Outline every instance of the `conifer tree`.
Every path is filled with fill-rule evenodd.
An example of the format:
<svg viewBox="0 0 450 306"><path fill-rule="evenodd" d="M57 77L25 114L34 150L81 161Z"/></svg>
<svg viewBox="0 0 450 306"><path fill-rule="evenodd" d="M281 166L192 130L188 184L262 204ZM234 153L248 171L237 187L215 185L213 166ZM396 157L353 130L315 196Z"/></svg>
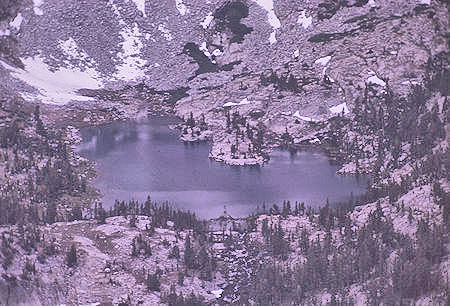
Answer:
<svg viewBox="0 0 450 306"><path fill-rule="evenodd" d="M190 236L187 236L185 243L184 257L184 261L185 265L188 269L191 269L195 267L195 253L191 246L191 243Z"/></svg>
<svg viewBox="0 0 450 306"><path fill-rule="evenodd" d="M77 256L77 252L76 245L74 244L72 244L70 249L68 253L67 252L66 260L67 264L69 267L73 267L76 265L77 265L78 260Z"/></svg>

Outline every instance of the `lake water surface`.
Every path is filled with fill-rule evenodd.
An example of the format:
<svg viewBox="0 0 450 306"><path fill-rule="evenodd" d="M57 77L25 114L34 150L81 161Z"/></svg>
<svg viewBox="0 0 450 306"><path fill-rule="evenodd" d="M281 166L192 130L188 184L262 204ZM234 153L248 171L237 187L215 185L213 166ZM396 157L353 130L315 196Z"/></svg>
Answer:
<svg viewBox="0 0 450 306"><path fill-rule="evenodd" d="M115 199L126 200L145 200L149 194L153 200L170 202L174 206L193 211L200 217L208 218L222 216L225 206L229 214L236 217L245 216L255 211L264 201L268 207L275 203L281 204L283 200L298 201L313 206L323 206L327 198L332 203L348 199L351 192L355 195L364 193L367 181L363 178L356 179L352 176L340 176L336 174L337 166L331 165L326 157L320 153L304 152L291 153L284 151L274 151L269 162L261 167L256 166L236 167L212 161L208 157L210 147L209 143L184 144L178 140L178 132L169 129L167 125L176 122L172 119L162 118L152 118L144 122L122 122L81 129L82 142L77 149L81 155L97 162L99 175L93 184L102 191L104 207L110 207Z"/></svg>

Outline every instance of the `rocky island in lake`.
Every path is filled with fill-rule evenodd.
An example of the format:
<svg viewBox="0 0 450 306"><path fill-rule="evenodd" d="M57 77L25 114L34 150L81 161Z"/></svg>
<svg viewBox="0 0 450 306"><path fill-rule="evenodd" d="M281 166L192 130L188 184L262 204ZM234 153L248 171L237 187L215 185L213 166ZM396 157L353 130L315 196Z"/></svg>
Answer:
<svg viewBox="0 0 450 306"><path fill-rule="evenodd" d="M317 0L305 1L283 0L89 0L0 0L0 305L422 305L450 305L450 237L450 101L450 3L444 0Z"/></svg>

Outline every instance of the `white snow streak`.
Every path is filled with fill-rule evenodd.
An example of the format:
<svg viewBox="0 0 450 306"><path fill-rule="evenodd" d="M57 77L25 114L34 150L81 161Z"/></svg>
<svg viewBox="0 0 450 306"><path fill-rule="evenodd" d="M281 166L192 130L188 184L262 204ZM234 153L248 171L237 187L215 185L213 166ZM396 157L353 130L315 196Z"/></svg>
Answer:
<svg viewBox="0 0 450 306"><path fill-rule="evenodd" d="M199 50L203 52L203 54L209 58L210 58L212 63L216 63L215 58L214 60L213 55L216 57L222 55L222 51L220 49L216 49L211 53L208 48L206 42L204 42L199 46Z"/></svg>
<svg viewBox="0 0 450 306"><path fill-rule="evenodd" d="M215 56L219 56L222 55L222 51L220 49L216 49L211 53Z"/></svg>
<svg viewBox="0 0 450 306"><path fill-rule="evenodd" d="M125 26L126 24L121 17L121 14L118 8L113 2L113 0L110 0L108 3L110 6L111 4L112 10L114 13L118 18L119 24Z"/></svg>
<svg viewBox="0 0 450 306"><path fill-rule="evenodd" d="M210 12L205 18L203 22L200 23L201 26L205 29L207 29L214 18L214 17L211 12Z"/></svg>
<svg viewBox="0 0 450 306"><path fill-rule="evenodd" d="M4 30L0 30L0 36L6 36L10 35L10 30L8 29Z"/></svg>
<svg viewBox="0 0 450 306"><path fill-rule="evenodd" d="M297 111L293 114L293 116L298 118L304 121L311 122L315 122L318 120L312 119L312 118L300 115L300 113L301 112Z"/></svg>
<svg viewBox="0 0 450 306"><path fill-rule="evenodd" d="M238 106L243 105L250 104L250 100L249 102L247 98L242 99L239 103L229 102L225 103L223 106L223 107Z"/></svg>
<svg viewBox="0 0 450 306"><path fill-rule="evenodd" d="M367 79L367 80L369 83L376 84L381 86L385 86L386 84L386 83L375 75L372 76Z"/></svg>
<svg viewBox="0 0 450 306"><path fill-rule="evenodd" d="M207 47L207 43L205 42L204 42L199 46L199 50L203 52L205 56L207 56L209 58L211 57L211 53L209 51Z"/></svg>
<svg viewBox="0 0 450 306"><path fill-rule="evenodd" d="M269 40L270 44L273 44L277 42L276 36L276 32L274 31L272 32L271 33L269 37Z"/></svg>
<svg viewBox="0 0 450 306"><path fill-rule="evenodd" d="M121 58L123 62L120 66L117 67L118 72L116 73L115 77L121 80L129 81L144 77L145 73L143 69L148 62L140 57L143 44L140 39L142 35L139 30L136 23L133 29L127 28L123 29L120 33L124 40L121 45L122 45L122 52L117 55Z"/></svg>
<svg viewBox="0 0 450 306"><path fill-rule="evenodd" d="M167 41L171 41L173 38L173 37L169 29L166 28L164 24L160 24L158 27L158 29L163 35Z"/></svg>
<svg viewBox="0 0 450 306"><path fill-rule="evenodd" d="M306 17L306 10L302 11L298 18L297 23L302 25L304 29L307 29L312 23L312 16Z"/></svg>
<svg viewBox="0 0 450 306"><path fill-rule="evenodd" d="M318 64L320 64L324 66L326 66L329 62L331 60L331 56L325 56L327 57L323 57L318 59L313 63Z"/></svg>
<svg viewBox="0 0 450 306"><path fill-rule="evenodd" d="M20 27L22 23L23 19L22 15L20 12L15 18L14 20L10 22L10 26L16 29L17 31L20 30Z"/></svg>
<svg viewBox="0 0 450 306"><path fill-rule="evenodd" d="M176 7L179 12L181 15L185 15L188 11L184 3L183 4L183 0L175 0L176 4Z"/></svg>
<svg viewBox="0 0 450 306"><path fill-rule="evenodd" d="M146 17L145 8L145 0L132 0L135 4L138 9L138 10L142 12L144 17Z"/></svg>
<svg viewBox="0 0 450 306"><path fill-rule="evenodd" d="M76 43L72 37L71 37L65 41L61 41L59 42L59 46L64 53L65 53L67 60L63 61L69 66L71 66L70 60L74 60L79 61L87 66L92 68L95 67L95 63L93 59L89 57L89 56L85 51L78 47L77 43Z"/></svg>
<svg viewBox="0 0 450 306"><path fill-rule="evenodd" d="M344 114L348 114L349 112L348 108L345 102L343 103L329 108L331 113L336 114L342 114L340 113L344 112Z"/></svg>
<svg viewBox="0 0 450 306"><path fill-rule="evenodd" d="M71 37L65 41L61 41L59 44L60 48L68 55L72 57L79 57L80 53L78 50L78 47L76 43L72 37Z"/></svg>
<svg viewBox="0 0 450 306"><path fill-rule="evenodd" d="M220 298L223 292L223 289L216 289L218 290L213 290L210 292L214 295L215 295L216 298Z"/></svg>
<svg viewBox="0 0 450 306"><path fill-rule="evenodd" d="M416 81L412 81L408 80L406 81L404 81L400 84L403 85L416 85L420 83Z"/></svg>
<svg viewBox="0 0 450 306"><path fill-rule="evenodd" d="M40 57L21 59L25 66L25 70L18 69L0 61L3 67L11 71L12 76L23 81L36 89L39 93L38 95L22 94L25 99L31 101L37 98L44 103L55 104L65 104L72 100L81 101L89 101L93 98L79 95L76 91L83 88L96 89L100 88L102 84L98 81L99 75L97 71L91 68L85 70L61 68L56 71L50 71L49 67L46 65Z"/></svg>
<svg viewBox="0 0 450 306"><path fill-rule="evenodd" d="M269 23L272 26L273 30L271 34L270 35L269 40L270 44L272 44L276 42L276 29L280 28L281 26L280 20L278 18L275 13L273 4L273 0L252 0L255 2L260 6L267 11L267 15Z"/></svg>
<svg viewBox="0 0 450 306"><path fill-rule="evenodd" d="M40 8L41 6L44 2L43 0L33 0L33 9L35 14L40 16L44 14L43 10Z"/></svg>
<svg viewBox="0 0 450 306"><path fill-rule="evenodd" d="M280 20L279 20L274 11L273 0L252 0L255 2L267 11L268 19L270 25L274 28L280 28L281 26Z"/></svg>

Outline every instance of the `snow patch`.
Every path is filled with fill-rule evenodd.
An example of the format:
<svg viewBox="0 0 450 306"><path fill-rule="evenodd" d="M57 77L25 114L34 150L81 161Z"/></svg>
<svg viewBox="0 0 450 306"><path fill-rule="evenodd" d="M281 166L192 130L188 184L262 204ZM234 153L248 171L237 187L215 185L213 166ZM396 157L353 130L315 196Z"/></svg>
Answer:
<svg viewBox="0 0 450 306"><path fill-rule="evenodd" d="M9 36L10 34L10 30L6 29L7 30L0 30L0 36Z"/></svg>
<svg viewBox="0 0 450 306"><path fill-rule="evenodd" d="M23 14L19 13L10 24L11 27L16 29L16 31L20 30L20 27L22 23L23 19L22 15Z"/></svg>
<svg viewBox="0 0 450 306"><path fill-rule="evenodd" d="M430 5L431 4L431 0L419 0L419 3L423 5Z"/></svg>
<svg viewBox="0 0 450 306"><path fill-rule="evenodd" d="M223 53L220 49L216 49L211 53L215 56L219 56L223 54Z"/></svg>
<svg viewBox="0 0 450 306"><path fill-rule="evenodd" d="M207 29L214 18L213 14L210 12L204 19L200 24L204 29Z"/></svg>
<svg viewBox="0 0 450 306"><path fill-rule="evenodd" d="M164 24L160 24L158 27L158 29L163 35L167 41L171 41L173 38L173 37L169 29L168 30Z"/></svg>
<svg viewBox="0 0 450 306"><path fill-rule="evenodd" d="M326 66L329 62L331 60L331 56L326 56L321 58L320 58L315 61L314 63L316 64L320 64L324 66Z"/></svg>
<svg viewBox="0 0 450 306"><path fill-rule="evenodd" d="M375 75L370 76L367 80L370 83L382 86L384 87L386 84L386 83Z"/></svg>
<svg viewBox="0 0 450 306"><path fill-rule="evenodd" d="M269 40L270 44L272 44L276 42L276 29L280 28L281 27L281 23L275 13L273 4L273 0L252 0L255 2L260 6L267 11L267 15L269 23L272 26L273 30L270 35Z"/></svg>
<svg viewBox="0 0 450 306"><path fill-rule="evenodd" d="M43 10L40 8L41 6L44 2L43 0L33 0L33 9L35 14L41 16L44 14Z"/></svg>
<svg viewBox="0 0 450 306"><path fill-rule="evenodd" d="M344 114L348 114L349 112L348 108L345 102L343 103L329 108L329 109L332 114L342 114L340 113L344 112Z"/></svg>
<svg viewBox="0 0 450 306"><path fill-rule="evenodd" d="M368 3L369 6L372 7L376 7L376 5L375 0L369 0Z"/></svg>
<svg viewBox="0 0 450 306"><path fill-rule="evenodd" d="M81 101L89 101L94 98L79 95L76 91L83 88L96 89L100 88L102 84L97 80L101 77L95 69L89 68L83 70L77 69L58 68L60 69L52 72L40 57L31 58L21 59L25 66L25 70L18 69L7 64L2 61L0 63L3 67L11 71L12 76L22 81L35 88L40 93L37 95L21 94L27 100L32 100L39 98L43 103L56 104L62 105L67 103L72 100Z"/></svg>
<svg viewBox="0 0 450 306"><path fill-rule="evenodd" d="M184 3L183 4L183 0L175 0L176 4L176 8L179 12L181 15L185 15L188 11Z"/></svg>
<svg viewBox="0 0 450 306"><path fill-rule="evenodd" d="M125 26L126 24L121 17L121 16L120 12L118 8L113 2L113 0L110 0L108 3L110 6L111 4L112 10L114 13L118 18L119 24Z"/></svg>
<svg viewBox="0 0 450 306"><path fill-rule="evenodd" d="M142 12L144 17L146 17L145 8L145 0L132 0L135 4L138 9L138 10Z"/></svg>
<svg viewBox="0 0 450 306"><path fill-rule="evenodd" d="M115 77L121 80L127 81L134 80L144 77L145 75L144 67L148 62L140 57L143 44L140 38L142 35L139 30L136 23L132 29L128 28L123 29L120 33L123 38L122 47L122 52L118 54L119 58L122 60L122 64L117 67L117 72L115 75Z"/></svg>
<svg viewBox="0 0 450 306"><path fill-rule="evenodd" d="M276 36L276 32L275 31L271 32L271 33L269 37L269 41L271 45L277 42Z"/></svg>
<svg viewBox="0 0 450 306"><path fill-rule="evenodd" d="M406 81L404 81L400 84L403 85L417 85L420 83L416 81L412 81L408 80Z"/></svg>
<svg viewBox="0 0 450 306"><path fill-rule="evenodd" d="M318 121L312 118L300 115L299 111L297 111L292 115L295 117L300 119L304 121L312 122L316 122Z"/></svg>
<svg viewBox="0 0 450 306"><path fill-rule="evenodd" d="M82 62L87 64L87 66L90 66L92 60L89 57L83 50L79 48L77 44L71 36L70 38L65 41L61 41L59 42L59 46L63 51L69 59L76 59L81 61Z"/></svg>
<svg viewBox="0 0 450 306"><path fill-rule="evenodd" d="M249 102L247 98L242 99L239 103L232 102L228 102L223 105L223 107L239 106L242 105L250 104L250 100Z"/></svg>
<svg viewBox="0 0 450 306"><path fill-rule="evenodd" d="M306 29L310 26L312 25L312 16L306 17L306 10L302 11L297 20L297 23L303 26L304 29Z"/></svg>
<svg viewBox="0 0 450 306"><path fill-rule="evenodd" d="M207 56L209 59L211 56L211 54L208 49L207 46L206 42L204 42L200 45L199 50L203 52L205 56Z"/></svg>
<svg viewBox="0 0 450 306"><path fill-rule="evenodd" d="M199 46L199 50L203 52L205 56L206 56L211 59L211 62L215 64L216 62L212 56L219 56L223 53L222 52L220 49L216 49L211 53L208 48L206 42L204 42Z"/></svg>
<svg viewBox="0 0 450 306"><path fill-rule="evenodd" d="M294 56L294 58L298 58L300 54L298 49L296 50L295 50L293 54Z"/></svg>
<svg viewBox="0 0 450 306"><path fill-rule="evenodd" d="M280 28L281 26L280 20L279 20L274 11L273 0L252 0L255 2L260 6L266 10L267 12L268 19L269 23L272 27L273 28Z"/></svg>
<svg viewBox="0 0 450 306"><path fill-rule="evenodd" d="M212 290L211 292L216 298L220 298L223 292L223 289L218 289L216 290Z"/></svg>
<svg viewBox="0 0 450 306"><path fill-rule="evenodd" d="M66 54L67 55L74 57L78 56L78 47L76 43L71 36L70 38L65 41L61 41L59 44L59 46Z"/></svg>

